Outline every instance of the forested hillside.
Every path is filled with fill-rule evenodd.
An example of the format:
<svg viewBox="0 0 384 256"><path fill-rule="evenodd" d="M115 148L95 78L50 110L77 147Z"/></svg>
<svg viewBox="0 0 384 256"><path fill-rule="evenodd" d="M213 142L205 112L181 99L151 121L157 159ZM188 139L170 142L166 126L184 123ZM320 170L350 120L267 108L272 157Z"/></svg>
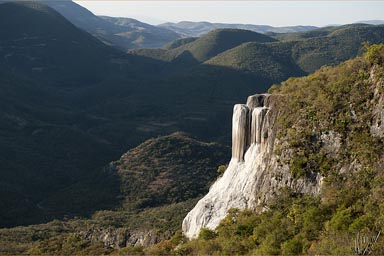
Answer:
<svg viewBox="0 0 384 256"><path fill-rule="evenodd" d="M282 189L277 197L266 205L266 210L259 214L249 210L241 211L233 209L215 230L202 229L198 239L184 243L176 247L160 245L156 248L172 253L197 254L240 254L259 255L282 254L292 255L305 254L316 255L383 254L384 240L382 234L384 230L383 219L384 155L383 117L384 81L384 45L375 45L368 48L364 56L346 62L334 68L325 67L311 75L301 78L292 78L278 85L273 86L269 91L281 98L276 128L278 141L275 145L275 153L281 157L282 164L288 164L291 173L295 179L305 176L320 174L323 178L320 195L298 194L287 188Z"/></svg>

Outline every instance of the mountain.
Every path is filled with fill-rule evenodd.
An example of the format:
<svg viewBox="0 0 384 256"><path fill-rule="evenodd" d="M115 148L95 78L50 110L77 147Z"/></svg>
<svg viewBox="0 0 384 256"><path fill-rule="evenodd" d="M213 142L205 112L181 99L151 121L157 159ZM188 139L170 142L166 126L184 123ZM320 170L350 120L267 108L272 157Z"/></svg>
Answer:
<svg viewBox="0 0 384 256"><path fill-rule="evenodd" d="M125 18L118 18L101 16L101 17L94 15L92 12L70 0L62 0L58 1L43 1L43 3L53 8L78 27L86 31L107 44L112 45L124 51L135 48L158 48L180 37L177 33L167 29L158 27L143 23L133 19Z"/></svg>
<svg viewBox="0 0 384 256"><path fill-rule="evenodd" d="M118 179L102 167L129 149L151 137L170 133L178 130L191 131L194 136L222 138L227 130L217 131L225 118L226 106L236 99L210 107L205 100L209 87L192 96L185 92L194 87L180 87L178 82L169 83L165 74L161 74L164 63L123 53L102 43L84 31L78 29L54 10L37 2L13 2L0 4L1 78L1 89L0 132L1 172L2 176L0 218L0 226L5 227L45 222L57 218L88 215L96 210L113 208L118 202L115 198ZM199 79L198 84L203 85Z"/></svg>
<svg viewBox="0 0 384 256"><path fill-rule="evenodd" d="M167 29L154 26L144 23L134 19L126 18L119 18L103 16L99 16L110 23L126 28L124 29L126 30L115 34L116 36L124 38L124 40L129 41L132 46L129 48L158 48L175 40L180 38L180 35L172 31ZM123 41L119 44L122 45Z"/></svg>
<svg viewBox="0 0 384 256"><path fill-rule="evenodd" d="M300 26L278 27L274 27L266 25L239 24L212 23L208 22L199 22L181 21L183 22L173 23L170 22L158 25L159 27L166 28L175 32L185 37L195 37L200 36L209 32L216 29L225 29L223 28L232 29L239 29L248 30L260 33L265 33L269 32L282 33L294 32L305 31L315 29L317 28L313 26Z"/></svg>
<svg viewBox="0 0 384 256"><path fill-rule="evenodd" d="M122 207L115 210L98 211L89 219L73 219L66 221L56 221L41 225L0 230L0 248L2 253L55 254L162 254L263 254L349 254L351 250L359 252L361 248L375 255L382 255L384 240L380 235L383 225L381 217L384 181L382 171L384 163L383 81L384 45L374 45L362 56L346 62L336 67L325 67L306 77L292 78L271 88L269 94L250 95L246 103L234 106L232 158L224 173L211 187L208 195L202 198L184 221L183 227L186 236L198 238L189 241L179 231L168 240L159 241L172 235L159 236L167 230L175 231L180 217L194 202L189 200L174 204L154 208L152 198L159 198L161 202L168 203L168 187L176 189L174 198L184 197L189 189L199 184L205 189L210 185L208 179L201 183L206 174L214 176L214 166L221 162L221 156L212 157L212 152L220 152L220 145L200 142L180 133L152 139L129 151L109 166L109 170L121 178L120 188ZM142 204L132 205L131 197L137 193ZM182 174L180 180L176 179L172 172ZM197 226L199 230L193 230L193 237L187 231ZM158 229L158 233L149 231L149 227ZM142 248L153 243L157 244L149 248ZM138 211L131 211L133 207L139 207ZM209 167L209 172L204 172L205 167ZM196 160L196 151L200 154Z"/></svg>
<svg viewBox="0 0 384 256"><path fill-rule="evenodd" d="M182 45L174 50L179 53L187 51L198 61L205 61L218 54L234 47L242 43L249 42L272 42L276 40L267 36L254 32L246 30L232 29L219 29L210 32L190 43Z"/></svg>
<svg viewBox="0 0 384 256"><path fill-rule="evenodd" d="M106 46L87 33L79 30L65 19L58 13L47 7L36 2L17 2L15 3L6 3L1 5L1 15L2 29L0 33L2 44L1 53L3 57L0 64L3 68L10 69L12 73L23 73L29 76L53 81L58 84L68 84L64 86L74 86L69 84L75 80L81 83L82 87L99 80L106 74L111 66L110 60L119 58L122 54L118 51ZM100 54L93 54L98 51Z"/></svg>
<svg viewBox="0 0 384 256"><path fill-rule="evenodd" d="M335 65L341 62L349 59L354 55L360 55L363 43L368 42L372 44L383 42L384 34L384 26L382 25L377 26L369 25L352 25L350 26L343 26L324 37L311 38L300 42L292 49L293 56L300 67L307 72L312 72L324 65Z"/></svg>
<svg viewBox="0 0 384 256"><path fill-rule="evenodd" d="M351 25L346 25L340 26L342 25L332 26L328 26L320 28L317 28L309 31L290 33L275 33L271 32L265 34L279 40L280 41L295 41L324 36L328 36L331 33L343 27L349 27L356 26L353 24L349 24Z"/></svg>
<svg viewBox="0 0 384 256"><path fill-rule="evenodd" d="M114 93L113 89L107 93L104 83L116 88L122 81L122 75L118 76L115 71L120 69L128 76L143 65L152 63L126 55L115 49L105 45L87 33L78 29L54 10L37 2L14 2L0 4L1 78L1 103L0 118L1 126L0 141L2 182L1 191L1 226L12 226L40 222L57 216L70 215L75 212L79 213L92 212L91 208L110 207L110 187L101 185L100 181L114 183L114 178L100 168L120 154L122 145L118 146L104 131L110 119L100 112L96 113L90 110ZM45 202L64 194L68 196L50 207L45 207ZM132 90L135 84L132 80L124 79L125 90ZM96 200L82 200L91 196ZM59 208L69 207L63 213ZM133 69L132 60L136 63Z"/></svg>
<svg viewBox="0 0 384 256"><path fill-rule="evenodd" d="M302 76L306 74L297 64L292 57L292 44L288 43L272 43L264 44L251 42L249 43L245 43L224 52L212 58L205 62L206 65L220 66L243 71L260 77L261 80L269 81L270 85L275 81L281 81L293 76Z"/></svg>
<svg viewBox="0 0 384 256"><path fill-rule="evenodd" d="M148 140L137 147L128 151L117 161L113 163L114 167L120 178L122 187L121 190L122 194L125 199L123 203L128 209L133 207L142 208L158 206L181 202L201 196L204 192L208 190L210 182L217 176L216 170L218 166L226 162L228 150L227 148L216 143L206 143L195 140L182 133L178 132L170 135Z"/></svg>
<svg viewBox="0 0 384 256"><path fill-rule="evenodd" d="M233 115L233 131L232 158L224 174L212 185L208 194L200 200L183 221L183 231L186 236L195 240L174 247L174 252L186 251L190 254L273 254L325 254L332 255L366 252L379 255L383 253L384 239L380 236L384 226L378 215L382 211L384 182L382 170L384 165L383 85L384 63L384 44L371 46L363 56L346 62L336 67L325 67L307 77L290 79L269 89L272 94L258 94L249 97L246 104L235 104Z"/></svg>
<svg viewBox="0 0 384 256"><path fill-rule="evenodd" d="M301 76L325 64L334 64L362 53L360 46L365 41L382 42L382 26L357 25L343 27L322 36L282 41L250 31L232 29L213 31L203 40L178 41L167 49L147 50L161 57L157 58L133 52L128 54L104 44L85 31L77 28L56 11L38 2L14 2L0 4L0 104L0 171L2 176L0 190L0 226L10 228L0 230L0 249L6 253L53 254L100 254L115 252L133 254L131 245L150 245L170 237L180 226L182 219L209 187L218 174L216 168L228 160L227 147L200 141L213 141L230 144L231 107L248 95L263 91L292 75ZM317 230L335 232L340 219L350 219L354 224L341 222L341 229L355 232L380 212L368 195L379 190L374 167L365 162L381 164L373 147L382 152L381 144L365 131L369 128L376 137L382 134L380 97L381 89L373 81L381 76L382 48L375 46L363 57L344 65L345 69L324 67L317 73L305 78L288 80L285 85L271 90L292 100L265 100L265 108L276 107L271 113L286 113L270 126L283 133L279 139L285 143L272 154L283 153L278 164L285 172L272 176L271 191L283 184L291 185L295 189L275 205L267 203L270 193L260 194L260 206L281 209L261 216L279 222L278 215L293 218L315 219L324 212L331 214L319 220L314 231L308 228L312 222L300 233L289 233L283 242L277 241L277 254L282 253L282 247L297 245L304 250L314 239L300 246L301 237L308 233L323 243L334 240L317 236ZM334 158L330 141L338 144L340 135L341 153L356 166L363 165L367 168L355 178L329 175L344 186L331 183L330 192L338 197L324 197L326 202L337 202L324 209L311 195L301 197L302 183L291 180L310 177L313 169L325 177L327 170L340 170L336 163L345 163L345 170L355 170L341 158ZM343 187L359 187L355 180L362 180L366 189L357 193L367 195L360 201L372 203L374 211L361 213L372 206L350 205L360 200ZM147 254L159 254L165 247L167 255L183 238L180 233L170 242L166 240ZM268 247L269 240L258 240L262 235L248 239ZM248 234L256 228L252 226L246 231L240 227L237 234ZM338 208L341 204L338 198L343 198L347 209ZM304 207L295 208L301 200L305 201ZM301 226L289 226L291 230L299 231ZM283 235L281 229L270 227L265 230L276 230ZM17 225L45 224L16 228ZM207 230L205 238L216 235ZM344 101L352 90L351 100ZM323 212L306 212L306 208ZM370 224L366 227L373 230L376 225ZM343 233L349 242L351 234ZM188 132L190 136L185 135L176 131ZM322 248L331 248L319 242ZM230 221L238 212L234 211ZM370 183L371 176L376 182Z"/></svg>
<svg viewBox="0 0 384 256"><path fill-rule="evenodd" d="M383 42L384 34L384 26L359 25L349 25L337 27L332 27L305 32L289 34L284 37L280 35L277 37L282 41L275 43L265 44L251 43L243 44L224 52L205 62L207 64L226 67L238 70L242 70L255 73L263 73L280 80L286 73L290 76L299 76L306 72L307 73L313 72L324 65L334 65L342 61L348 60L353 56L360 54L363 42L378 43Z"/></svg>
<svg viewBox="0 0 384 256"><path fill-rule="evenodd" d="M280 43L270 37L253 32L240 30L220 30L211 32L207 37L187 43L180 43L180 47L170 50L160 49L166 57L170 53L180 53L169 61L161 60L139 55L126 54L104 44L86 32L77 28L56 11L37 2L18 2L0 4L1 57L0 61L1 87L0 134L1 170L2 176L0 218L2 227L24 225L77 216L85 217L100 209L113 209L119 203L116 198L119 179L104 168L108 163L149 138L178 131L184 131L201 140L230 143L230 114L232 105L250 94L267 90L271 84L280 82L288 76L304 74L286 59L291 42ZM273 58L266 58L258 63L271 72L266 75L251 69L258 66L249 61L249 67L238 69L233 62L228 66L210 61L202 62L194 58L190 51L204 60L212 56L211 60L234 49L243 43L247 52L255 45L262 45L256 56L270 50L274 53ZM365 27L366 34L357 30L348 33L358 33L357 41L345 41L344 49L349 45L358 45L370 35L380 36L379 32L370 32L370 27ZM319 55L325 48L321 45L311 49ZM331 57L320 64L337 63L338 59ZM306 59L302 58L297 66L306 67ZM355 56L357 52L347 51L345 58ZM309 58L312 51L303 51ZM293 54L292 59L297 60L297 56Z"/></svg>
<svg viewBox="0 0 384 256"><path fill-rule="evenodd" d="M215 56L220 53L246 42L273 42L277 40L265 35L246 30L234 29L217 29L206 34L196 39L177 40L173 44L178 47L173 46L169 47L168 51L165 51L166 48L163 49L134 51L132 52L144 56L151 57L156 56L156 53L164 52L159 59L167 61L178 59L187 60L193 60L199 62L203 62Z"/></svg>
<svg viewBox="0 0 384 256"><path fill-rule="evenodd" d="M384 20L362 20L364 21L359 21L355 23L366 24L376 25L380 25L384 24Z"/></svg>

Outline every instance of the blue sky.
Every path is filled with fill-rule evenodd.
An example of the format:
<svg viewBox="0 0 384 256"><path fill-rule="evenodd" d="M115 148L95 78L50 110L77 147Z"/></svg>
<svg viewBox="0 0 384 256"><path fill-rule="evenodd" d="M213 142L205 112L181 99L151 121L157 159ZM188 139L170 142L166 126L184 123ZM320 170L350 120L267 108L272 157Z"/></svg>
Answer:
<svg viewBox="0 0 384 256"><path fill-rule="evenodd" d="M157 24L169 21L173 22L184 21L207 21L212 22L235 23L263 24L275 26L302 25L308 25L323 26L331 24L346 24L364 20L375 20L379 19L384 20L384 1L206 1L164 1L160 0L154 1L126 1L76 0L75 2L85 7L98 15L126 17L134 18L152 24Z"/></svg>

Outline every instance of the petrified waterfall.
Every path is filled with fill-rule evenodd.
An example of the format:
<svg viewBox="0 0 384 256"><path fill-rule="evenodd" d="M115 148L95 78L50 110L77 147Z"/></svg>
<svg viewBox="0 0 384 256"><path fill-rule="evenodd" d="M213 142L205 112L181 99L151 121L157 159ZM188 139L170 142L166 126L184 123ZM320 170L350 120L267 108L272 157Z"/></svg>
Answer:
<svg viewBox="0 0 384 256"><path fill-rule="evenodd" d="M232 158L228 167L223 176L216 181L212 186L208 194L198 202L194 209L187 216L183 222L183 230L186 236L190 238L196 238L202 226L214 229L225 216L227 212L230 208L255 208L258 204L258 200L256 196L258 177L257 172L261 172L266 166L267 161L264 161L269 151L268 146L268 136L272 134L273 122L268 98L270 94L261 94L248 97L247 105L241 104L234 105L233 117L232 144Z"/></svg>
<svg viewBox="0 0 384 256"><path fill-rule="evenodd" d="M278 109L276 96L268 94L259 94L248 97L247 104L238 104L234 106L232 125L232 157L227 169L222 176L212 185L208 194L201 199L185 218L182 225L183 232L189 238L196 238L202 227L206 227L210 229L215 229L231 208L246 209L244 208L254 209L261 207L269 199L273 197L280 188L288 186L300 192L307 193L318 193L319 190L318 181L295 180L291 177L289 169L286 165L281 165L273 151L275 140L275 133L274 124L277 117Z"/></svg>

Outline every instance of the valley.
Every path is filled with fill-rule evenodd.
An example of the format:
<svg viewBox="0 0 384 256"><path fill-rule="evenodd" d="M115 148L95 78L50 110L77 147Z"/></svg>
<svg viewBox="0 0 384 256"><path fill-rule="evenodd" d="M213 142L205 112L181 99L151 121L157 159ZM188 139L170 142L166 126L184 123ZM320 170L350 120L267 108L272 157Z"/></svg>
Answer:
<svg viewBox="0 0 384 256"><path fill-rule="evenodd" d="M382 165L382 77L384 25L353 24L318 28L313 26L280 27L206 23L170 23L154 26L133 19L97 16L74 2L66 1L0 1L0 170L2 175L0 190L0 254L175 254L180 241L185 254L243 254L306 253L310 252L326 254L338 251L326 251L331 235L340 234L348 240L361 229L367 217L367 229L382 228L370 215L381 214L382 201L378 193L382 188L380 169ZM267 145L278 151L284 168L278 170L294 180L319 173L327 178L326 188L337 192L338 182L347 188L355 185L362 190L348 198L337 193L345 202L342 208L337 208L337 199L324 192L325 207L316 197L290 187L291 191L283 193L281 207L279 197L262 195L263 205L273 210L257 215L246 212L233 212L242 221L260 222L273 215L292 211L295 204L314 206L324 212L310 238L307 226L294 226L295 230L276 242L276 251L261 248L275 248L259 237L252 237L248 231L235 238L255 241L231 252L224 245L235 226L220 224L217 232L208 239L195 235L198 239L188 243L181 233L181 224L189 212L223 173L231 159L230 153L233 106L245 100L249 95L268 92L284 96L278 104L280 117L276 123L276 140ZM340 153L334 155L325 144L314 138L327 133L332 137L333 131L340 135ZM347 211L350 221L341 228L335 224L320 235L320 230ZM287 250L284 244L306 234L306 239L300 251ZM349 176L335 170L357 169ZM306 210L299 208L298 218L304 218ZM357 204L363 197L370 205ZM370 175L363 185L360 176ZM279 185L273 193L277 195L283 186ZM287 221L277 217L275 221ZM253 223L248 229L256 229Z"/></svg>

